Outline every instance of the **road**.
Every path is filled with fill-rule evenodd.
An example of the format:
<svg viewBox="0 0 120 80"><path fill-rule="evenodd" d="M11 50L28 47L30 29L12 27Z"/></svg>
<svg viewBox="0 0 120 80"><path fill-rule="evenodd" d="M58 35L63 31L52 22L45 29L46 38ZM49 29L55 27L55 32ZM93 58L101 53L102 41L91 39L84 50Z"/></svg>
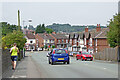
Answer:
<svg viewBox="0 0 120 80"><path fill-rule="evenodd" d="M48 58L46 57L47 51L43 51L39 52L27 52L26 54L27 56L31 56L31 58L34 64L31 65L35 65L37 68L38 74L36 75L40 75L39 78L118 78L118 64L116 63L112 63L101 61L86 61L76 60L75 58L71 57L70 58L70 64L66 64L58 63L56 65L52 65L48 64Z"/></svg>

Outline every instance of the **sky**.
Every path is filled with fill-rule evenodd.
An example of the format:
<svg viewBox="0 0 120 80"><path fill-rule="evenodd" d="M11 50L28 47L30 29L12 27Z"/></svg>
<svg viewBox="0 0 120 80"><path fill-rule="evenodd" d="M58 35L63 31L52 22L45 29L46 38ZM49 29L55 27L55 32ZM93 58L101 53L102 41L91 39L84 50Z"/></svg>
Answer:
<svg viewBox="0 0 120 80"><path fill-rule="evenodd" d="M18 2L17 0L5 0L2 2L2 6L1 6L0 7L0 11L2 11L2 14L0 12L1 17L0 18L0 22L3 21L7 22L11 24L16 24L17 26L17 11L20 10L21 24L22 27L23 25L23 20L25 21L24 24L24 25L28 25L31 24L35 27L39 24L45 23L43 24L48 25L49 25L53 23L67 24L68 23L72 25L88 25L92 24L95 25L99 24L104 25L108 24L108 22L117 12L118 14L118 0L97 0L99 1L91 0L84 0L77 1L79 0L74 0L66 1L68 0L63 1L57 0L56 2L53 0L38 0L40 1L34 0L28 0L30 1L24 0L24 1L22 0ZM28 21L30 18L32 21L30 24ZM0 4L1 5L1 3Z"/></svg>

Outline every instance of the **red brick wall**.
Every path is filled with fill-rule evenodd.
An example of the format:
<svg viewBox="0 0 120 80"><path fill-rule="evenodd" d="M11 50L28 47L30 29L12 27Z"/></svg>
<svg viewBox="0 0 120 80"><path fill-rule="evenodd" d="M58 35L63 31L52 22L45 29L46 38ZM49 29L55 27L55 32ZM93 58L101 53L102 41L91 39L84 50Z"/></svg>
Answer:
<svg viewBox="0 0 120 80"><path fill-rule="evenodd" d="M57 48L57 44L58 40L51 34L49 34L50 36L54 38L55 48Z"/></svg>
<svg viewBox="0 0 120 80"><path fill-rule="evenodd" d="M98 52L101 51L102 51L106 48L110 48L110 47L108 43L107 39L97 39L97 47L96 44L96 40L95 42L93 38L92 42L92 46L94 50L94 47L96 52L96 47ZM95 43L95 48L94 45L94 41Z"/></svg>
<svg viewBox="0 0 120 80"><path fill-rule="evenodd" d="M42 37L41 37L37 34L36 33L35 38L39 40L38 41L39 46L37 47L44 47L44 41Z"/></svg>
<svg viewBox="0 0 120 80"><path fill-rule="evenodd" d="M99 51L103 51L105 47L106 48L110 48L109 44L108 43L107 39L97 39L97 50Z"/></svg>

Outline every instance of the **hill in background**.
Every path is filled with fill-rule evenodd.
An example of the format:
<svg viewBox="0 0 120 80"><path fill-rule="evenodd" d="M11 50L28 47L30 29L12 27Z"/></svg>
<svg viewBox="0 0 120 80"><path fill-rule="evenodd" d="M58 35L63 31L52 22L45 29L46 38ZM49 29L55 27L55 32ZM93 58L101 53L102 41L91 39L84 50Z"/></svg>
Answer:
<svg viewBox="0 0 120 80"><path fill-rule="evenodd" d="M54 23L51 25L45 26L48 28L52 29L56 32L68 32L66 33L75 32L79 32L84 31L87 26L74 25L72 26L69 24L58 24ZM90 25L88 25L89 29L89 30L94 29L98 26ZM106 26L101 26L101 28L106 28Z"/></svg>

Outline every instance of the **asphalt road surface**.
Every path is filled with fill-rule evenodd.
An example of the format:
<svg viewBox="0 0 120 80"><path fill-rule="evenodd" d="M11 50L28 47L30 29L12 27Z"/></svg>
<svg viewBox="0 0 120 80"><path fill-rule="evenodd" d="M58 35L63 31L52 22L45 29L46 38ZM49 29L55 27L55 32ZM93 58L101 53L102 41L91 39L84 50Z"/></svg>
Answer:
<svg viewBox="0 0 120 80"><path fill-rule="evenodd" d="M35 78L118 78L118 65L119 64L115 63L100 61L86 61L76 60L75 58L71 57L70 58L70 64L56 63L58 64L54 65L48 64L48 58L46 56L48 52L46 51L42 51L38 52L27 52L26 54L27 56L31 56L31 58L34 64L30 64L33 65L35 65L37 68L37 74L32 73L35 75L41 75L38 77Z"/></svg>

